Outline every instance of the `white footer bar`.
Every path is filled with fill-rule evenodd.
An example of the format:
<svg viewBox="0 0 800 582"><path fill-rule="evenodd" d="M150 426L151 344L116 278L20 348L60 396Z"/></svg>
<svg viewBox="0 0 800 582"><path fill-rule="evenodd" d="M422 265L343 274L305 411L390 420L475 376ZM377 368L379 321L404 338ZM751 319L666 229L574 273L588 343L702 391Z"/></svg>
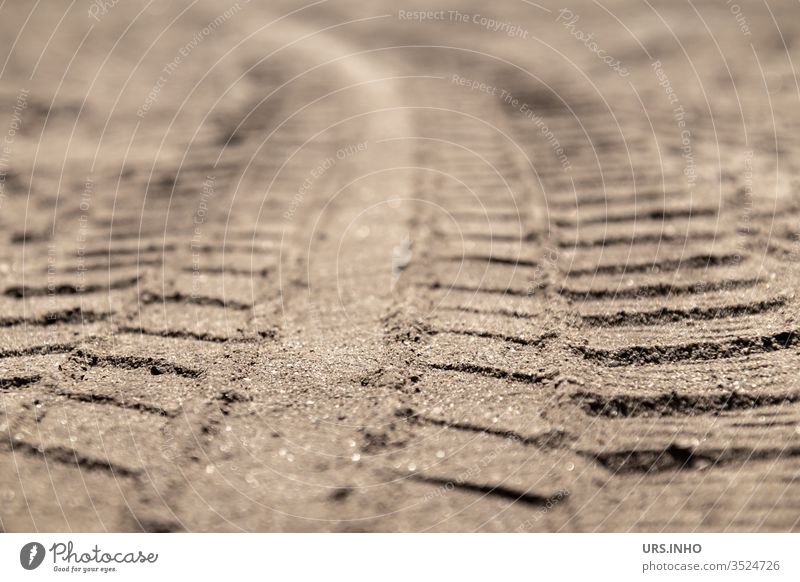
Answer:
<svg viewBox="0 0 800 582"><path fill-rule="evenodd" d="M228 577L232 580L337 580L374 582L444 580L467 582L566 580L800 580L800 536L789 534L326 534L0 534L0 580L94 579L99 580L148 580Z"/></svg>

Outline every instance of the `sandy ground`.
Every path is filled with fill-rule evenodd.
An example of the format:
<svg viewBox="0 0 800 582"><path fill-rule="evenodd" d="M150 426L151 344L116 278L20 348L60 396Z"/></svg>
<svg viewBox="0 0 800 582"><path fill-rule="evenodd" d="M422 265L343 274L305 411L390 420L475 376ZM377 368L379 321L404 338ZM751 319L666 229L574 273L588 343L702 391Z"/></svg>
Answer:
<svg viewBox="0 0 800 582"><path fill-rule="evenodd" d="M800 388L798 384L798 170L800 6L795 2L656 1L550 2L316 2L2 2L0 12L0 531L795 531L800 521Z"/></svg>

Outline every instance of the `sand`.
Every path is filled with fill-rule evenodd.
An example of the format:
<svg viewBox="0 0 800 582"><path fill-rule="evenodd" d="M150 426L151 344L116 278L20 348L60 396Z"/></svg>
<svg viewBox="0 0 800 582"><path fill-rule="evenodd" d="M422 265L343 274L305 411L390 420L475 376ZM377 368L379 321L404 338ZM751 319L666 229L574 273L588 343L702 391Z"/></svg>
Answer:
<svg viewBox="0 0 800 582"><path fill-rule="evenodd" d="M0 176L0 531L786 531L798 529L800 418L798 311L798 84L793 64L799 30L798 7L696 3L578 2L568 10L549 2L388 3L331 0L320 4L220 2L146 4L140 1L60 6L7 3L0 9Z"/></svg>

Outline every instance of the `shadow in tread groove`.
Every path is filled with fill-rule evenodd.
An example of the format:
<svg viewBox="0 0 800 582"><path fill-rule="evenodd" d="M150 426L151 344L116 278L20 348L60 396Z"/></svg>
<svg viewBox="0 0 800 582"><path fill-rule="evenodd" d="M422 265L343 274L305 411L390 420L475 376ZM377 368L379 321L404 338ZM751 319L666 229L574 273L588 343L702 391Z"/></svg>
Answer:
<svg viewBox="0 0 800 582"><path fill-rule="evenodd" d="M438 486L449 487L467 492L481 494L485 496L489 495L512 501L540 507L545 506L557 495L555 494L548 496L541 495L518 490L500 485L495 485L481 484L464 481L457 479L449 479L425 476L423 475L415 475L409 478L413 480Z"/></svg>

